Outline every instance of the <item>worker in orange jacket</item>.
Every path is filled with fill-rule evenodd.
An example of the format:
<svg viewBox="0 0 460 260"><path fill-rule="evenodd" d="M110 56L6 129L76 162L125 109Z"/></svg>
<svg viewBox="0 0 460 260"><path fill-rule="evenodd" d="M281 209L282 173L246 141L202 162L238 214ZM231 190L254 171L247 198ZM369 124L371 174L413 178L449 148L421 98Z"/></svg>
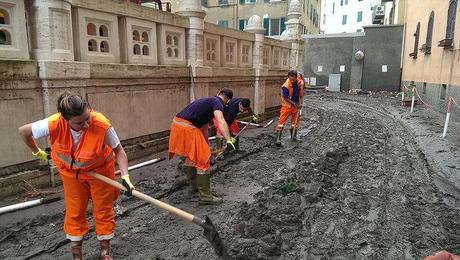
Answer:
<svg viewBox="0 0 460 260"><path fill-rule="evenodd" d="M171 159L176 155L185 157L185 170L188 176L193 191L197 190L199 194L200 198L199 204L218 204L222 202L222 198L212 195L210 187L210 167L211 151L208 142L208 132L209 124L215 117L224 137L227 141L226 151L231 151L235 150L235 139L230 135L228 126L224 118L224 106L233 98L233 92L228 89L222 89L217 96L202 98L194 101L186 107L174 117L171 127L169 141L169 158Z"/></svg>
<svg viewBox="0 0 460 260"><path fill-rule="evenodd" d="M281 145L281 138L285 123L290 115L291 119L291 126L290 130L291 136L296 141L300 141L297 137L297 131L295 131L298 127L298 123L299 119L298 115L299 107L300 107L303 94L303 86L304 82L299 74L294 70L288 71L288 78L282 86L281 89L281 107L279 119L278 123L276 127L277 137L275 143L277 145Z"/></svg>
<svg viewBox="0 0 460 260"><path fill-rule="evenodd" d="M236 119L239 113L249 112L251 118L251 122L257 122L257 117L253 112L250 106L251 101L247 98L232 98L224 108L224 116L225 120L229 127L230 133L233 138L234 136L236 141L235 144L235 149L239 151L239 137L237 136L240 131L240 129L238 125L238 121ZM218 121L214 117L213 122L216 129L216 148L220 150L223 146L223 140L224 140L222 132L219 127Z"/></svg>
<svg viewBox="0 0 460 260"><path fill-rule="evenodd" d="M134 187L130 180L128 172L128 159L117 135L110 122L104 115L91 109L87 101L79 95L65 92L57 99L57 113L47 118L20 127L19 132L23 140L32 151L33 155L44 161L48 160L49 154L38 147L35 140L46 136L50 137L51 151L51 156L60 174L64 189L65 209L64 231L71 242L71 252L74 259L83 259L82 248L82 238L90 230L86 217L88 201L92 199L94 225L97 237L100 242L100 259L113 259L109 241L114 237L115 226L113 204L119 194L118 190L86 174L90 172L95 172L112 179L115 179L115 159L120 169L122 182L130 196Z"/></svg>

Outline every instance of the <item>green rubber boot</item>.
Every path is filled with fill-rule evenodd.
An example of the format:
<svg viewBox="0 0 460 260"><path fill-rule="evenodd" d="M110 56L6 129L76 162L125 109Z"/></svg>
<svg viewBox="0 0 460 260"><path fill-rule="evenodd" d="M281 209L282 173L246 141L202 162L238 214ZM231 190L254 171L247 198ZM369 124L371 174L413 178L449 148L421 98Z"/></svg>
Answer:
<svg viewBox="0 0 460 260"><path fill-rule="evenodd" d="M222 198L214 196L211 194L210 183L210 175L208 171L203 171L199 170L196 178L197 182L197 186L200 197L199 202L200 205L212 205L221 204L223 200Z"/></svg>
<svg viewBox="0 0 460 260"><path fill-rule="evenodd" d="M278 131L280 132L277 132L277 137L275 143L276 144L274 145L281 146L281 143L282 131Z"/></svg>
<svg viewBox="0 0 460 260"><path fill-rule="evenodd" d="M234 143L235 149L235 151L239 151L240 150L239 143L239 137L236 137L236 142Z"/></svg>
<svg viewBox="0 0 460 260"><path fill-rule="evenodd" d="M224 138L222 137L216 137L216 149L221 149L223 146Z"/></svg>
<svg viewBox="0 0 460 260"><path fill-rule="evenodd" d="M184 169L187 175L189 181L190 189L190 193L194 193L198 191L197 186L196 175L197 177L197 171L195 167L184 166Z"/></svg>

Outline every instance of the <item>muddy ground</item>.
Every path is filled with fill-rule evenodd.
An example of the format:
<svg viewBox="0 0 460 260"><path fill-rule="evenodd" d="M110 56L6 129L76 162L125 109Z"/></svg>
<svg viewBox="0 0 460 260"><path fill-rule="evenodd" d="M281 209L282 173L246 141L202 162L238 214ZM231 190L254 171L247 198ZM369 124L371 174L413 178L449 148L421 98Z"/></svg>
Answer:
<svg viewBox="0 0 460 260"><path fill-rule="evenodd" d="M282 148L274 146L274 124L266 129L250 129L241 136L241 151L228 156L213 169L212 189L226 201L221 206L198 206L198 195L190 195L184 175L179 168L177 160L166 161L131 172L138 190L200 216L208 215L217 226L231 256L238 259L417 259L443 249L460 254L460 176L458 123L453 122L447 139L440 139L444 116L418 105L415 113L409 114L408 109L399 106L399 99L389 92L365 96L327 93L306 96L302 113L301 130L302 143L291 143L286 130ZM112 242L115 259L217 259L211 247L201 234L201 229L152 206L132 198L121 196L116 205L117 219L117 236ZM63 207L61 202L0 216L0 259L70 259L69 246L62 231ZM95 234L91 232L83 244L87 259L95 259L98 249Z"/></svg>

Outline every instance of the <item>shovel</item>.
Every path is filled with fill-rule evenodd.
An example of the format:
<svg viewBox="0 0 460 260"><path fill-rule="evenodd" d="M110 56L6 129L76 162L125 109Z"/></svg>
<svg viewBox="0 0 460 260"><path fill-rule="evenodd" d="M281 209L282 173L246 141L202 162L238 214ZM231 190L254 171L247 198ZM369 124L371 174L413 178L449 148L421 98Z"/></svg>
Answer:
<svg viewBox="0 0 460 260"><path fill-rule="evenodd" d="M300 104L299 112L298 113L296 117L296 121L299 126L300 126L300 122L299 121L302 111L302 104ZM290 141L291 140L292 142L295 135L296 137L298 127L296 128L294 128L292 133Z"/></svg>
<svg viewBox="0 0 460 260"><path fill-rule="evenodd" d="M216 254L224 260L231 259L226 250L222 240L220 237L216 228L210 219L206 215L203 219L187 212L172 206L159 200L153 198L136 190L132 190L132 194L133 196L152 204L174 214L179 217L185 220L201 226L204 230L203 234L213 247ZM116 181L109 178L93 172L89 172L91 173L87 174L97 179L122 191L126 191L126 189L123 185Z"/></svg>
<svg viewBox="0 0 460 260"><path fill-rule="evenodd" d="M266 128L267 127L273 123L274 121L273 119L271 120L267 123L264 125L254 123L243 121L237 121L242 124L249 125L253 126Z"/></svg>

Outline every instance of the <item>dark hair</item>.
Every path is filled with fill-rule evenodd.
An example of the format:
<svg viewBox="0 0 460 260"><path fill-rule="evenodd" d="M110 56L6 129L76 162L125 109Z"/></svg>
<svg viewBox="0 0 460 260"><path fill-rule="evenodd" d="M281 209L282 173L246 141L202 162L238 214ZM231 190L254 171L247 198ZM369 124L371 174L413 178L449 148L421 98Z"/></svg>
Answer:
<svg viewBox="0 0 460 260"><path fill-rule="evenodd" d="M247 98L242 98L241 101L242 106L245 108L249 108L250 106L250 100Z"/></svg>
<svg viewBox="0 0 460 260"><path fill-rule="evenodd" d="M233 91L230 89L225 88L221 90L220 91L218 94L219 95L223 95L228 99L232 99L233 97Z"/></svg>
<svg viewBox="0 0 460 260"><path fill-rule="evenodd" d="M71 93L71 92L66 91L60 95L57 101L57 109L60 114L65 118L63 119L69 120L72 118L70 117L78 116L82 115L86 110L88 107L89 109L89 103L80 95Z"/></svg>
<svg viewBox="0 0 460 260"><path fill-rule="evenodd" d="M292 76L297 77L297 71L296 70L292 70L288 72L288 77Z"/></svg>

